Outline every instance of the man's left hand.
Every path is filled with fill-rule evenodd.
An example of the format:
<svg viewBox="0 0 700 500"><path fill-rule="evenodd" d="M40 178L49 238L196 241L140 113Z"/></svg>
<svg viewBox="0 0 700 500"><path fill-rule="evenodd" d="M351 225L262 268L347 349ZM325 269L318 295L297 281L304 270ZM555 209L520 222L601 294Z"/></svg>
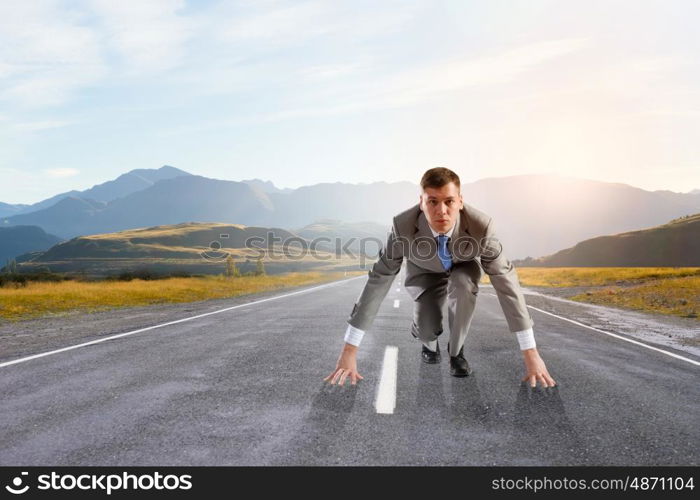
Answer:
<svg viewBox="0 0 700 500"><path fill-rule="evenodd" d="M523 350L525 366L526 364L526 375L521 381L527 381L532 388L535 388L537 381L540 381L543 387L553 387L557 384L549 374L544 362L535 348Z"/></svg>

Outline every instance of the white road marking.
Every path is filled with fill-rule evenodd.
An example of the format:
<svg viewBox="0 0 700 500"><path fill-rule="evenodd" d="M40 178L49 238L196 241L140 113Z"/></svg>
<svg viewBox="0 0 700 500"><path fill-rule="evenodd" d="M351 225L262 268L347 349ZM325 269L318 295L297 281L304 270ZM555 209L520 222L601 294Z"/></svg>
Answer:
<svg viewBox="0 0 700 500"><path fill-rule="evenodd" d="M700 362L681 356L671 352L648 345L638 341L627 338L623 336L602 330L556 314L528 305L527 307L543 313L569 322L610 336L627 342L647 348L690 363L697 366L700 366ZM488 294L497 297L497 294Z"/></svg>
<svg viewBox="0 0 700 500"><path fill-rule="evenodd" d="M396 292L400 292L402 290L400 288L396 288Z"/></svg>
<svg viewBox="0 0 700 500"><path fill-rule="evenodd" d="M387 346L385 350L380 381L378 387L375 404L376 412L380 414L393 414L395 409L396 401L396 388L397 376L398 354L398 347L394 346Z"/></svg>
<svg viewBox="0 0 700 500"><path fill-rule="evenodd" d="M55 350L2 363L0 363L0 368L43 357L111 340L151 330L162 327L180 323L203 317L257 304L308 292L336 285L359 278L365 278L364 275L333 282L302 290L281 295L258 300L214 311L193 316L160 324L95 340Z"/></svg>
<svg viewBox="0 0 700 500"><path fill-rule="evenodd" d="M396 299L395 298L393 305L394 308L398 308L400 303L400 300Z"/></svg>

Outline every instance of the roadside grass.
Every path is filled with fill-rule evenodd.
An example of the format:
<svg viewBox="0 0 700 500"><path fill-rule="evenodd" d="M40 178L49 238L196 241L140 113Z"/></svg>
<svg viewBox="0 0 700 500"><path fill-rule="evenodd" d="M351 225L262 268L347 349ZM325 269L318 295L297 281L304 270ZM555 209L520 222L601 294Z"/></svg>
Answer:
<svg viewBox="0 0 700 500"><path fill-rule="evenodd" d="M532 267L518 267L517 272L522 286L559 287L596 286L639 284L655 279L676 278L691 276L700 277L700 268L692 267L687 268L661 267L576 267L556 268Z"/></svg>
<svg viewBox="0 0 700 500"><path fill-rule="evenodd" d="M639 311L659 313L689 318L697 318L700 311L700 268L694 267L576 267L556 268L534 267L518 267L517 271L520 283L524 286L565 288L574 287L591 287L583 293L573 293L566 298L576 301ZM483 280L488 283L488 276Z"/></svg>
<svg viewBox="0 0 700 500"><path fill-rule="evenodd" d="M155 280L134 279L130 281L103 280L93 281L29 282L21 287L6 286L0 288L0 318L13 321L66 313L74 311L91 312L115 308L170 303L182 303L229 297L333 281L366 273L367 272L330 272L296 272L282 274L228 278L221 276L178 277Z"/></svg>
<svg viewBox="0 0 700 500"><path fill-rule="evenodd" d="M256 276L245 275L235 278L227 278L220 275L170 278L154 280L134 279L130 281L101 280L95 281L68 280L56 282L30 281L21 287L5 286L0 288L0 318L12 321L66 313L73 311L92 312L114 308L169 303L182 303L221 298L326 282L363 274L367 271L338 271L326 272L312 271ZM627 309L666 314L696 319L700 311L700 268L626 268L622 267L610 268L550 268L518 267L517 272L522 286L567 288L572 287L588 287L592 289L566 297L572 300ZM484 276L483 282L488 283L488 276Z"/></svg>
<svg viewBox="0 0 700 500"><path fill-rule="evenodd" d="M575 295L569 298L576 301L612 306L642 311L648 311L690 318L697 318L700 311L700 276L687 276L686 277L657 279L644 284L627 287L612 286Z"/></svg>

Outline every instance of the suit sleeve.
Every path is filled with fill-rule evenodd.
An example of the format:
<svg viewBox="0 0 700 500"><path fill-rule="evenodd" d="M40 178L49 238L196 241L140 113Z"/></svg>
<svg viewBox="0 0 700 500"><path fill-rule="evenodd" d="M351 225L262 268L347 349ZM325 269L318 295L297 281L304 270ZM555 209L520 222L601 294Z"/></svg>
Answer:
<svg viewBox="0 0 700 500"><path fill-rule="evenodd" d="M357 300L347 321L352 327L365 331L370 327L382 302L389 290L402 265L404 252L403 246L397 238L396 225L394 221L385 246L380 250L378 258L368 273L368 279L363 290Z"/></svg>
<svg viewBox="0 0 700 500"><path fill-rule="evenodd" d="M529 313L519 282L516 269L503 252L502 245L494 230L492 220L490 220L486 228L485 235L480 244L481 250L480 259L482 267L489 278L495 290L502 309L511 332L519 332L532 328L534 323Z"/></svg>

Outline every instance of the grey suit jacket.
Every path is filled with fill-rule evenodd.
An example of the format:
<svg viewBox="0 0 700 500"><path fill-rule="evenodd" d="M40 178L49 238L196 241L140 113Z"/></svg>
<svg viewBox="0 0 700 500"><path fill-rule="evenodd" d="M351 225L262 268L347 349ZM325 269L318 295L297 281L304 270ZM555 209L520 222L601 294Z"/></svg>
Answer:
<svg viewBox="0 0 700 500"><path fill-rule="evenodd" d="M417 204L409 209L395 216L386 244L379 254L379 258L368 273L368 281L356 302L348 319L349 324L361 330L369 329L380 306L405 260L407 267L404 285L411 297L415 300L439 278L443 278L451 273L445 271L437 254L437 244L426 218ZM495 290L511 332L526 330L533 326L519 283L516 270L503 253L502 246L493 229L491 217L464 202L457 225L448 244L454 266L465 266L470 278L468 282L472 293L478 293L478 285L483 271L488 275Z"/></svg>

